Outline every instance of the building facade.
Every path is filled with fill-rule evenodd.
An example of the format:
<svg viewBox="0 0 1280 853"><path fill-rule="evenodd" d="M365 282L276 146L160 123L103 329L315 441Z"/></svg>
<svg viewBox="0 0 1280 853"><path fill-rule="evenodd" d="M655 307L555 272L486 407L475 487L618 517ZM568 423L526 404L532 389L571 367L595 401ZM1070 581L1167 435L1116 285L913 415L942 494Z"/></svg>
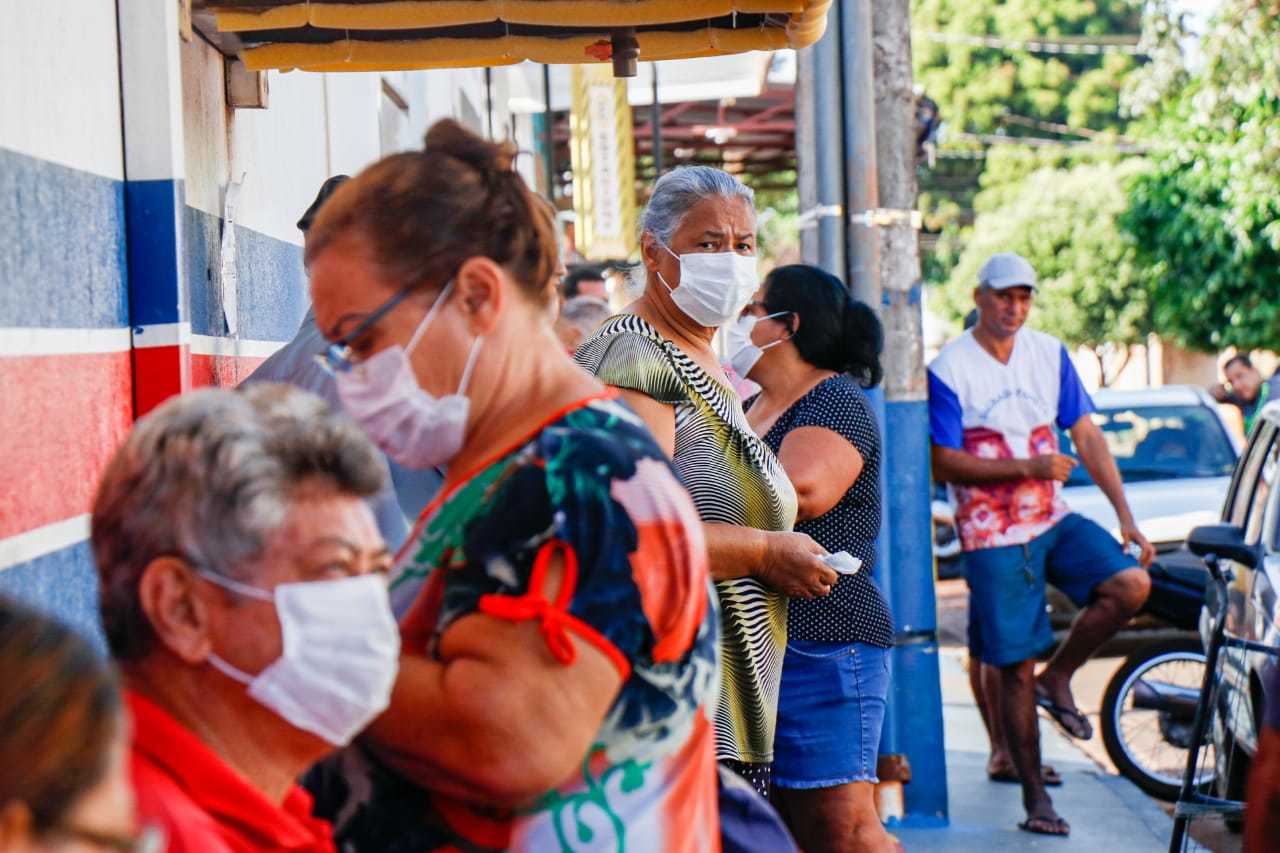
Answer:
<svg viewBox="0 0 1280 853"><path fill-rule="evenodd" d="M90 506L101 470L134 421L168 397L196 387L234 385L296 332L309 304L297 220L328 175L356 172L384 154L418 146L430 123L451 115L480 133L515 138L522 149L533 149L532 122L506 108L516 70L467 70L373 74L268 74L266 109L232 109L226 94L227 61L214 47L184 26L174 0L44 0L13 6L0 33L0 291L0 439L0 593L25 599L96 634L97 584L88 544ZM520 158L531 179L537 173L531 158Z"/></svg>

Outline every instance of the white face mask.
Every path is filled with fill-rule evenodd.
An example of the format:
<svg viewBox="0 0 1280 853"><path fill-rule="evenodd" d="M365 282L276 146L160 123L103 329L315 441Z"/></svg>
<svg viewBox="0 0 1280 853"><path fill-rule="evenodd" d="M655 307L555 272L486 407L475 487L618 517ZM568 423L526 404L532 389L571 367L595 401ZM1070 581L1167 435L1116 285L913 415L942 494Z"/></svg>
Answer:
<svg viewBox="0 0 1280 853"><path fill-rule="evenodd" d="M391 611L385 579L374 574L335 580L280 584L273 592L254 587L202 570L198 574L217 585L246 596L274 602L281 627L283 655L255 676L241 671L212 652L208 663L230 678L248 686L248 694L288 722L339 747L347 744L387 707L398 670L400 643L399 630Z"/></svg>
<svg viewBox="0 0 1280 853"><path fill-rule="evenodd" d="M730 356L730 365L739 376L746 379L763 354L764 350L778 345L790 338L781 338L762 347L755 345L751 336L753 329L760 320L785 316L792 312L778 312L761 317L751 315L743 316L733 325L726 329L726 343Z"/></svg>
<svg viewBox="0 0 1280 853"><path fill-rule="evenodd" d="M658 272L658 277L671 294L673 302L691 319L705 327L718 328L736 317L748 303L758 286L756 257L733 252L677 254L664 245L664 249L680 262L680 282L674 290Z"/></svg>
<svg viewBox="0 0 1280 853"><path fill-rule="evenodd" d="M388 456L408 468L425 469L444 465L456 455L464 442L470 402L465 393L483 338L478 336L472 347L457 390L454 394L436 398L421 388L412 367L409 357L438 311L445 303L454 286L451 280L441 292L405 348L395 344L335 375L336 386L344 407Z"/></svg>

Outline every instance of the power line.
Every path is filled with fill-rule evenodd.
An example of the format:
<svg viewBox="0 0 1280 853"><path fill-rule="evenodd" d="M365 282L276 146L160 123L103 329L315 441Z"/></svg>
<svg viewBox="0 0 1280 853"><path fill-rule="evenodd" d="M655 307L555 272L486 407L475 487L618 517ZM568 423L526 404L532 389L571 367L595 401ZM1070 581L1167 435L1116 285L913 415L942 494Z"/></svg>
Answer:
<svg viewBox="0 0 1280 853"><path fill-rule="evenodd" d="M1033 40L1017 40L984 35L933 31L914 32L915 37L938 43L955 44L1034 53L1080 55L1097 55L1115 53L1130 55L1146 55L1147 51L1140 46L1138 35L1124 35L1097 37L1078 37L1041 38Z"/></svg>
<svg viewBox="0 0 1280 853"><path fill-rule="evenodd" d="M1122 153L1130 153L1137 154L1146 153L1150 150L1150 146L1125 142L1104 143L1091 141L1064 140L1055 138L1028 136L1009 136L994 134L955 133L950 136L951 140L976 142L986 145L1024 145L1032 147L1047 148L1094 149Z"/></svg>
<svg viewBox="0 0 1280 853"><path fill-rule="evenodd" d="M1003 122L1020 125L1063 135L1073 135L1089 139L1105 138L1109 135L1105 132L1087 128L1075 127L1064 124L1042 120L1031 117L1023 116L1007 111L998 118ZM1120 137L1118 142L1129 142L1126 138Z"/></svg>

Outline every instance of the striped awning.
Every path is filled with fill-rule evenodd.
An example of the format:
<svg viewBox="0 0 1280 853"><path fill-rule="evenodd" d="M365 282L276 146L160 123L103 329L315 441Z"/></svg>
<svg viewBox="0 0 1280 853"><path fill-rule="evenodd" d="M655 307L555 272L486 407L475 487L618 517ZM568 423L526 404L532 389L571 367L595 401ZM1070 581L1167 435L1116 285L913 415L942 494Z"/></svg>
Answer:
<svg viewBox="0 0 1280 853"><path fill-rule="evenodd" d="M219 34L231 37L244 64L251 70L358 71L426 69L510 65L526 60L551 64L575 64L611 61L620 32L638 47L640 61L670 60L809 46L822 36L831 0L205 0L195 5L211 18Z"/></svg>

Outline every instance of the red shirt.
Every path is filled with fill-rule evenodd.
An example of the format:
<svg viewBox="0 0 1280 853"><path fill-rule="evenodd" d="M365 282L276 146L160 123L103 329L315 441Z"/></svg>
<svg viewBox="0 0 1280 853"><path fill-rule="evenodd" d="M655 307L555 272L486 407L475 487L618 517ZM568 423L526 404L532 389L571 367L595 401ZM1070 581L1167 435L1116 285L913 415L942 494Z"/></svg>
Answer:
<svg viewBox="0 0 1280 853"><path fill-rule="evenodd" d="M170 853L334 853L331 824L311 816L312 796L295 784L281 805L272 802L157 704L128 690L125 697L133 719L131 771L142 823L163 828Z"/></svg>

